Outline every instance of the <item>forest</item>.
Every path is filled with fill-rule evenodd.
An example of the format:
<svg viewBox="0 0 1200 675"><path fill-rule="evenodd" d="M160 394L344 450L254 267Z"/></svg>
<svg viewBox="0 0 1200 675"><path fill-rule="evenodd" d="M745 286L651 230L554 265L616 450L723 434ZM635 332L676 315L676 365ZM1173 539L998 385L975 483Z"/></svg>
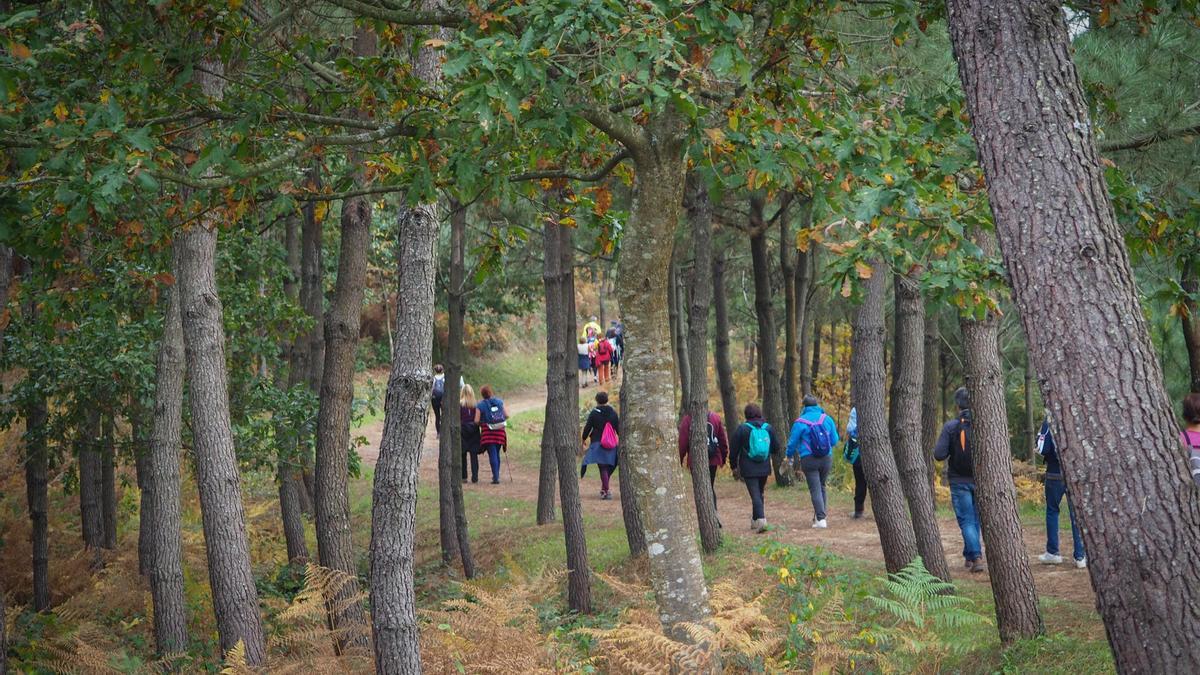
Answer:
<svg viewBox="0 0 1200 675"><path fill-rule="evenodd" d="M1182 0L0 0L0 673L320 672L439 673L1191 673L1200 665L1200 1Z"/></svg>

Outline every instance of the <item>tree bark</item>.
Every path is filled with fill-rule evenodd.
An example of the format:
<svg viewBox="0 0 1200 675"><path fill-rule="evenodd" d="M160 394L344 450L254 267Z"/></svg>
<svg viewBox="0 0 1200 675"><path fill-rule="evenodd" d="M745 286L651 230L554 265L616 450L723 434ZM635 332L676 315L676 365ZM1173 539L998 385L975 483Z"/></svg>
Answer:
<svg viewBox="0 0 1200 675"><path fill-rule="evenodd" d="M543 431L540 448L539 487L536 511L536 521L539 526L553 522L556 517L554 501L556 495L557 473L557 459L548 435L543 426ZM546 385L549 391L550 383L550 378L557 376L548 365ZM549 415L550 403L548 399L545 414Z"/></svg>
<svg viewBox="0 0 1200 675"><path fill-rule="evenodd" d="M7 652L8 646L6 628L6 621L0 619L0 675L7 675L8 670L7 657ZM0 617L6 617L7 606L6 599L6 593L4 587L0 584Z"/></svg>
<svg viewBox="0 0 1200 675"><path fill-rule="evenodd" d="M1036 466L1037 451L1036 446L1036 414L1034 408L1034 386L1035 374L1027 354L1024 373L1024 416L1025 428L1022 433L1025 443L1024 447L1030 464Z"/></svg>
<svg viewBox="0 0 1200 675"><path fill-rule="evenodd" d="M117 531L117 501L115 475L115 450L114 425L111 415L104 415L101 419L101 512L103 527L102 547L107 550L112 550L116 549Z"/></svg>
<svg viewBox="0 0 1200 675"><path fill-rule="evenodd" d="M924 306L918 281L912 276L895 273L894 278L895 312L894 317L895 346L894 351L891 395L890 436L902 487L907 500L918 549L928 571L947 582L951 578L941 540L935 509L935 500L929 479L927 457L932 453L921 444L922 386L924 374Z"/></svg>
<svg viewBox="0 0 1200 675"><path fill-rule="evenodd" d="M323 221L317 218L314 202L308 202L302 210L300 291L299 296L301 306L312 323L309 330L298 337L294 353L294 372L306 383L315 397L320 396L325 356L324 336L323 233ZM297 487L303 512L315 518L315 480L312 469L313 460L308 435L304 434L297 439L300 468L300 482ZM310 190L318 193L321 188L320 164L316 161L307 171L306 181Z"/></svg>
<svg viewBox="0 0 1200 675"><path fill-rule="evenodd" d="M712 209L707 189L694 174L689 180L689 195L687 213L691 227L694 269L687 337L690 374L687 404L687 411L691 418L690 432L688 442L693 493L702 548L707 553L715 552L721 546L722 538L709 470L707 425L709 393L707 375L708 315L713 293L712 278L704 273L712 268Z"/></svg>
<svg viewBox="0 0 1200 675"><path fill-rule="evenodd" d="M782 216L779 220L780 252L780 265L785 304L784 319L784 353L782 385L785 419L795 419L801 411L802 393L799 388L800 380L799 372L802 368L799 361L798 332L798 304L796 272L798 266L793 254L797 251L788 218Z"/></svg>
<svg viewBox="0 0 1200 675"><path fill-rule="evenodd" d="M631 558L635 558L645 555L647 551L646 537L640 507L635 496L632 478L629 470L617 470L624 527ZM622 421L626 419L626 406L628 386L628 378L623 376L619 399L619 416Z"/></svg>
<svg viewBox="0 0 1200 675"><path fill-rule="evenodd" d="M801 409L803 396L812 392L813 386L812 374L808 367L809 361L810 319L809 296L816 250L804 251L798 249L793 280L796 298L795 331L797 336L796 367L796 375L799 379L799 397L798 404ZM805 229L811 225L812 204L809 199L800 206L800 226Z"/></svg>
<svg viewBox="0 0 1200 675"><path fill-rule="evenodd" d="M1119 672L1200 672L1200 500L1186 469L1186 457L1146 325L1139 306L1128 256L1109 198L1087 114L1087 105L1070 54L1070 40L1059 2L1000 3L995 0L949 0L948 22L1002 251L1041 386L1056 420L1064 474L1091 557L1088 567ZM1113 438L1128 439L1138 452L1110 452Z"/></svg>
<svg viewBox="0 0 1200 675"><path fill-rule="evenodd" d="M687 332L685 279L681 271L682 262L679 248L677 246L671 258L668 293L669 313L674 356L674 363L680 387L680 411L689 399L691 371L689 363Z"/></svg>
<svg viewBox="0 0 1200 675"><path fill-rule="evenodd" d="M456 413L461 396L460 381L463 372L466 299L465 259L467 220L466 206L454 200L450 206L451 239L448 295L448 342L445 367L445 382L440 451L450 457L450 488L454 536L452 560L455 556L461 561L465 578L474 578L475 573L462 487L461 419ZM444 489L444 484L440 482L440 489Z"/></svg>
<svg viewBox="0 0 1200 675"><path fill-rule="evenodd" d="M874 516L880 537L888 573L898 572L918 556L916 537L906 504L895 457L889 444L885 407L883 348L886 332L884 321L884 303L886 292L886 267L877 261L872 267L872 276L864 281L865 292L863 301L856 313L853 322L851 362L852 398L857 409L861 456Z"/></svg>
<svg viewBox="0 0 1200 675"><path fill-rule="evenodd" d="M752 197L750 201L750 228L755 234L750 237L755 295L754 304L758 328L759 378L763 393L763 410L769 424L782 432L790 427L785 413L775 344L776 328L772 310L769 262L767 251L767 237L763 214L763 201L761 197ZM777 454L771 456L776 483L781 486L790 486L793 482L790 467L784 465L783 458Z"/></svg>
<svg viewBox="0 0 1200 675"><path fill-rule="evenodd" d="M932 490L935 480L935 472L932 457L932 451L939 435L942 422L941 400L942 396L941 387L940 357L941 337L937 312L927 310L924 319L924 358L921 417L922 431L922 439L921 443L926 465L927 480Z"/></svg>
<svg viewBox="0 0 1200 675"><path fill-rule="evenodd" d="M89 549L98 549L103 546L104 534L104 525L102 508L103 478L103 464L100 439L100 413L94 402L87 402L83 411L83 420L77 431L78 435L76 442L78 459L79 497L81 521L81 533L85 547ZM100 562L99 555L93 561L97 566Z"/></svg>
<svg viewBox="0 0 1200 675"><path fill-rule="evenodd" d="M821 323L818 317L814 315L812 323L812 351L810 373L810 382L814 387L820 374L822 339Z"/></svg>
<svg viewBox="0 0 1200 675"><path fill-rule="evenodd" d="M557 244L551 249L548 238L553 237L556 243L559 234L549 232L552 227L548 222L543 228L543 281L545 297L547 342L547 363L546 378L547 396L540 447L539 487L536 511L536 521L539 526L555 521L555 500L558 477L558 461L549 427L553 406L549 392L556 387L556 381L561 375L552 354L559 346L550 344L549 335L552 329L551 323L558 318L551 314L549 308L553 303L562 312L561 281L557 275L559 250ZM584 373L585 383L588 374Z"/></svg>
<svg viewBox="0 0 1200 675"><path fill-rule="evenodd" d="M546 221L543 229L544 281L546 292L547 357L548 361L546 418L543 433L543 444L551 447L556 459L568 571L568 606L574 611L586 613L591 611L590 573L576 460L580 441L579 428L579 396L576 384L577 356L575 336L575 316L573 278L573 234L570 228Z"/></svg>
<svg viewBox="0 0 1200 675"><path fill-rule="evenodd" d="M309 558L302 514L303 510L301 494L304 489L301 475L303 470L300 458L300 439L298 434L282 422L275 425L274 435L278 453L276 476L281 517L289 563L297 565L305 563ZM309 347L302 336L297 336L291 344L284 343L280 348L288 368L278 370L275 375L276 386L286 392L305 381L307 364L306 352ZM288 269L283 285L284 295L291 302L299 302L298 283L302 274L302 246L295 219L288 218L285 225L285 247Z"/></svg>
<svg viewBox="0 0 1200 675"><path fill-rule="evenodd" d="M1183 302L1183 309L1180 313L1189 365L1189 391L1200 393L1200 304L1195 299L1200 293L1200 256L1185 262L1181 282L1181 287L1188 296Z"/></svg>
<svg viewBox="0 0 1200 675"><path fill-rule="evenodd" d="M1012 464L1004 384L998 341L999 327L998 317L990 311L984 320L962 319L961 326L973 417L970 444L973 461L977 503L1000 636L1004 642L1040 635L1044 629L1038 608L1036 591L1026 551L1012 476ZM983 245L985 251L995 246Z"/></svg>
<svg viewBox="0 0 1200 675"><path fill-rule="evenodd" d="M730 352L730 330L725 279L726 260L724 247L720 247L715 253L712 264L712 276L714 292L713 302L715 322L714 351L714 363L726 425L732 425L741 418L736 397L736 390L734 385Z"/></svg>
<svg viewBox="0 0 1200 675"><path fill-rule="evenodd" d="M33 593L32 606L35 611L41 612L49 609L51 601L48 570L48 452L46 440L46 427L48 420L48 410L44 396L35 393L35 398L27 404L25 414L26 422L25 445L25 471L27 504L31 527Z"/></svg>
<svg viewBox="0 0 1200 675"><path fill-rule="evenodd" d="M149 439L146 432L148 417L147 412L138 400L137 395L130 395L129 410L130 437L134 450L136 481L140 497L139 504L138 563L140 576L148 576L152 565L152 541L154 534L155 519L149 501L149 493L153 491L153 487L150 483L151 468L150 464Z"/></svg>

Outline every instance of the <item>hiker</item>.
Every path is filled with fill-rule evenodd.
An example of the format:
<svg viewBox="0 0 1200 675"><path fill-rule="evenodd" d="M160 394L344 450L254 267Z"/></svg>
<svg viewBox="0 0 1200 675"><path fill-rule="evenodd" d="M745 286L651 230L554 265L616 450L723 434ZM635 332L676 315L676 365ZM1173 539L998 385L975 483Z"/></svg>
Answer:
<svg viewBox="0 0 1200 675"><path fill-rule="evenodd" d="M856 407L852 407L848 419L846 430L846 440L842 458L852 466L854 481L854 511L851 519L861 519L864 515L864 510L867 493L867 483L862 463L857 432L857 414Z"/></svg>
<svg viewBox="0 0 1200 675"><path fill-rule="evenodd" d="M580 388L587 388L588 384L588 375L592 367L592 361L589 346L584 337L580 337L578 345L578 366L580 378Z"/></svg>
<svg viewBox="0 0 1200 675"><path fill-rule="evenodd" d="M469 385L464 384L461 389L460 400L461 445L462 459L462 480L466 481L468 477L468 460L470 465L470 480L473 484L478 482L480 443L480 428L476 421L476 403L474 389Z"/></svg>
<svg viewBox="0 0 1200 675"><path fill-rule="evenodd" d="M581 335L589 342L599 337L601 331L601 327L594 315L583 325Z"/></svg>
<svg viewBox="0 0 1200 675"><path fill-rule="evenodd" d="M599 338L596 343L596 367L598 371L598 381L599 385L607 385L611 380L611 369L612 347L609 341L605 338Z"/></svg>
<svg viewBox="0 0 1200 675"><path fill-rule="evenodd" d="M966 568L972 572L982 572L984 568L981 548L979 518L975 500L975 485L971 449L971 425L970 396L966 387L961 387L953 394L959 411L956 418L949 421L944 425L933 452L935 460L946 461L946 476L950 489L952 505L964 540L963 554Z"/></svg>
<svg viewBox="0 0 1200 675"><path fill-rule="evenodd" d="M474 420L480 429L480 442L482 450L487 452L492 474L492 484L499 484L501 459L500 453L507 450L506 428L507 412L501 399L494 396L490 386L484 385L480 392L482 398L476 406Z"/></svg>
<svg viewBox="0 0 1200 675"><path fill-rule="evenodd" d="M589 330L589 337L587 342L588 354L590 360L592 380L595 384L599 385L599 369L597 345L598 340L593 333Z"/></svg>
<svg viewBox="0 0 1200 675"><path fill-rule="evenodd" d="M431 393L431 402L434 414L435 428L436 433L440 438L442 406L445 389L445 379L444 368L441 363L434 366L434 376Z"/></svg>
<svg viewBox="0 0 1200 675"><path fill-rule="evenodd" d="M832 450L839 440L836 422L824 412L815 396L808 394L803 399L804 409L800 417L793 423L787 446L787 456L794 464L798 461L800 469L805 476L814 510L812 527L818 529L827 528L827 499L826 484L832 465Z"/></svg>
<svg viewBox="0 0 1200 675"><path fill-rule="evenodd" d="M1047 564L1060 564L1064 560L1059 553L1059 517L1062 498L1066 496L1073 541L1073 556L1076 567L1082 569L1087 567L1085 550L1072 501L1066 487L1056 449L1056 445L1051 429L1051 416L1048 410L1037 438L1037 451L1043 458L1045 463L1044 490L1046 501L1046 521L1047 535L1045 552L1038 557L1041 562Z"/></svg>
<svg viewBox="0 0 1200 675"><path fill-rule="evenodd" d="M752 514L751 529L756 532L764 532L768 529L764 506L764 493L767 481L772 472L771 456L780 454L782 450L778 434L764 419L760 406L752 403L746 405L744 410L745 422L736 429L731 440L730 465L735 477L744 480L752 503Z"/></svg>
<svg viewBox="0 0 1200 675"><path fill-rule="evenodd" d="M1181 441L1190 448L1190 454L1189 463L1191 475L1194 481L1200 484L1200 393L1190 393L1183 399L1183 415L1186 425L1185 429L1181 434Z"/></svg>
<svg viewBox="0 0 1200 675"><path fill-rule="evenodd" d="M729 441L720 416L716 412L710 410L707 417L706 430L710 486L712 490L714 507L716 509L717 499L715 491L715 478L719 468L725 464L729 454ZM691 460L689 454L691 419L690 414L685 414L679 423L678 432L678 444L680 463L685 464L690 470Z"/></svg>
<svg viewBox="0 0 1200 675"><path fill-rule="evenodd" d="M582 438L586 452L581 469L581 477L589 464L596 464L599 468L601 479L600 499L611 500L610 481L611 475L618 463L619 435L619 417L614 408L608 404L609 398L605 391L598 391L595 396L596 407L589 413L582 432Z"/></svg>
<svg viewBox="0 0 1200 675"><path fill-rule="evenodd" d="M616 320L610 322L610 326L606 333L606 338L612 347L612 373L615 377L619 368L623 351L623 341Z"/></svg>

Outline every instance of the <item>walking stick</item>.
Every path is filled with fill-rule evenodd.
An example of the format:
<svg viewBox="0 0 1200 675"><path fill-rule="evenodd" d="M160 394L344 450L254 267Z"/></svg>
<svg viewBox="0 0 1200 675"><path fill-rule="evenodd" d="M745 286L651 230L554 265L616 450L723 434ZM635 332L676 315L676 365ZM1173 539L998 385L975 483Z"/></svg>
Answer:
<svg viewBox="0 0 1200 675"><path fill-rule="evenodd" d="M509 462L505 461L504 463L507 471L510 483L510 484L513 483L513 480L511 472L511 467L509 466Z"/></svg>

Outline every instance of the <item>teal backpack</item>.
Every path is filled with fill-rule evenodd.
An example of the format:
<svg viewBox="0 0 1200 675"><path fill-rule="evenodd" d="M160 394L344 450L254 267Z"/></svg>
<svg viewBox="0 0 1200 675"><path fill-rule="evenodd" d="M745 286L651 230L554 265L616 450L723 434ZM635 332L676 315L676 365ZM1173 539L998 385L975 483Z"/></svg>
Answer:
<svg viewBox="0 0 1200 675"><path fill-rule="evenodd" d="M769 457L771 445L770 424L764 423L757 427L752 424L747 424L751 428L747 453L747 457L752 461L764 461Z"/></svg>

